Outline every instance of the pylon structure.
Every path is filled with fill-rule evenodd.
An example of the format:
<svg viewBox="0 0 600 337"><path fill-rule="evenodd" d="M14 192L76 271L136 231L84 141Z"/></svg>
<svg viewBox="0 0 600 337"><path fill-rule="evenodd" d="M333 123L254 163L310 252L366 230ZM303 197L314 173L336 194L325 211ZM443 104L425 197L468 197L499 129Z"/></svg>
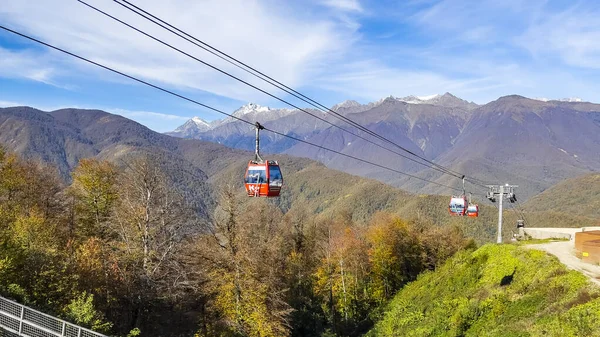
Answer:
<svg viewBox="0 0 600 337"><path fill-rule="evenodd" d="M502 243L502 221L503 203L503 199L506 198L512 203L517 201L516 195L513 190L519 186L506 184L504 185L486 185L489 189L487 194L487 198L492 202L496 202L497 199L499 203L498 229L497 236L497 243Z"/></svg>

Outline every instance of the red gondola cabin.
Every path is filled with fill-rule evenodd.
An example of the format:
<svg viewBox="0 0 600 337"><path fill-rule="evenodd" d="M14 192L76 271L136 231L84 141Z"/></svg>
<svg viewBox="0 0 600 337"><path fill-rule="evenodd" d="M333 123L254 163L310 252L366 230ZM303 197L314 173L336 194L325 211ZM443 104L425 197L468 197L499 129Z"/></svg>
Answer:
<svg viewBox="0 0 600 337"><path fill-rule="evenodd" d="M449 213L454 216L463 216L466 214L467 206L468 203L465 196L453 196L451 199L449 206Z"/></svg>
<svg viewBox="0 0 600 337"><path fill-rule="evenodd" d="M245 187L249 197L278 197L280 193L283 182L282 174L277 161L271 161L267 160L263 162L249 161L245 176Z"/></svg>
<svg viewBox="0 0 600 337"><path fill-rule="evenodd" d="M478 217L478 215L479 209L477 204L472 204L468 206L466 214L469 217Z"/></svg>

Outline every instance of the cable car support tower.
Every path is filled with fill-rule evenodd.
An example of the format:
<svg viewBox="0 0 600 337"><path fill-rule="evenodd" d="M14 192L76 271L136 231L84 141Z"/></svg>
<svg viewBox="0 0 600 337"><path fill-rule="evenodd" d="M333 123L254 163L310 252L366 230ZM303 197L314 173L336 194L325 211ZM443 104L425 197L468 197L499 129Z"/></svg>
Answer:
<svg viewBox="0 0 600 337"><path fill-rule="evenodd" d="M507 184L503 185L486 185L489 189L487 194L487 198L492 202L499 201L499 208L497 238L497 243L502 243L502 223L503 203L503 199L506 198L512 203L516 202L517 200L514 189L518 187L517 185L512 185Z"/></svg>

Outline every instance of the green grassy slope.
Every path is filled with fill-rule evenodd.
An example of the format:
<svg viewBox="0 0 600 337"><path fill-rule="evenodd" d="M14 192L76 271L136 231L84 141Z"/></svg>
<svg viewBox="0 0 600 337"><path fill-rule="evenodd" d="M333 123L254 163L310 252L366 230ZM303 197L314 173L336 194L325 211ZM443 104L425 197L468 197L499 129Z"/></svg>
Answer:
<svg viewBox="0 0 600 337"><path fill-rule="evenodd" d="M459 253L438 270L424 274L400 291L390 304L382 320L369 332L368 336L560 336L600 336L600 291L581 274L575 271L569 271L555 258L540 251L509 245L493 245L489 244L475 251Z"/></svg>

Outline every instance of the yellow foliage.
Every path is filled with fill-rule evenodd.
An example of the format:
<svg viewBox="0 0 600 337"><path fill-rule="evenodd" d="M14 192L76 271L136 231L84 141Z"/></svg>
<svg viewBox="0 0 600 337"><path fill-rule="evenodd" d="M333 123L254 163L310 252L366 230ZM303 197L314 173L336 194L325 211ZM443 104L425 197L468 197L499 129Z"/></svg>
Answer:
<svg viewBox="0 0 600 337"><path fill-rule="evenodd" d="M76 258L79 268L88 272L95 273L101 273L103 269L102 242L97 238L93 237L88 239L82 244L78 248L76 254Z"/></svg>
<svg viewBox="0 0 600 337"><path fill-rule="evenodd" d="M42 214L35 210L28 215L19 215L16 220L12 225L11 232L14 242L27 249L50 252L55 251L56 247L55 224L46 221Z"/></svg>
<svg viewBox="0 0 600 337"><path fill-rule="evenodd" d="M117 188L117 171L113 164L105 161L99 161L95 159L81 159L79 164L72 173L73 182L70 188L70 192L76 199L75 209L80 230L84 236L91 236L101 234L100 224L107 220L118 197Z"/></svg>

